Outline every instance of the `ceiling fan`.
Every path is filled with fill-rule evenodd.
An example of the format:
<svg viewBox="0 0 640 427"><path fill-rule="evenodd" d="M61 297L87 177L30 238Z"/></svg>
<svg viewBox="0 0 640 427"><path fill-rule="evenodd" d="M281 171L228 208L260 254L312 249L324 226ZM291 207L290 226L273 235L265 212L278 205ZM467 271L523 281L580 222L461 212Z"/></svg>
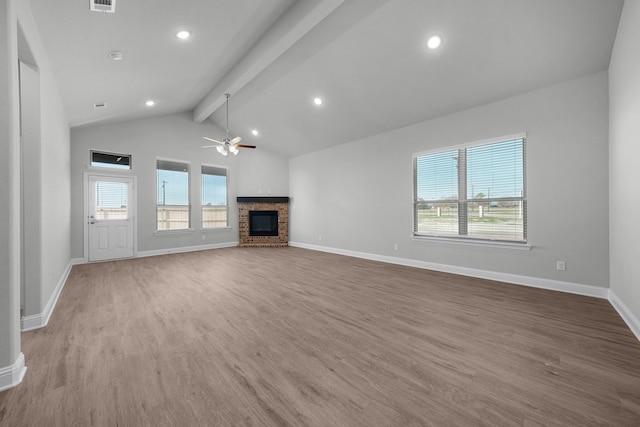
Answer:
<svg viewBox="0 0 640 427"><path fill-rule="evenodd" d="M212 145L202 146L202 148L213 148L215 147L220 154L226 157L230 151L232 154L237 155L239 151L238 148L249 148L254 149L257 147L253 145L248 145L240 144L242 138L238 136L233 138L234 139L229 139L228 119L229 117L228 109L229 99L231 95L228 93L225 94L226 100L226 138L220 141L207 137L202 138L216 143L216 145Z"/></svg>

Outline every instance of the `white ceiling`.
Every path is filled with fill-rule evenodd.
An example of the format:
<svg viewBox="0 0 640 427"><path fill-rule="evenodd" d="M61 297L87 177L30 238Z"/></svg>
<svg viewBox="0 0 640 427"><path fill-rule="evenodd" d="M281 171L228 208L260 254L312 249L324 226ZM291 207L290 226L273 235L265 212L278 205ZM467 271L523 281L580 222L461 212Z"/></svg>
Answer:
<svg viewBox="0 0 640 427"><path fill-rule="evenodd" d="M623 0L140 0L117 0L115 14L90 12L88 0L63 1L31 0L33 12L73 127L193 110L195 123L209 117L224 129L223 93L230 92L230 132L261 148L289 156L299 155L487 103L563 81L607 69L621 11ZM443 36L442 48L432 52L425 48L426 38L434 33ZM176 39L175 33L184 27L194 34L188 42ZM107 54L115 49L124 53L123 61L112 61ZM107 102L106 110L93 110L95 102ZM319 108L311 103L316 95L325 101ZM159 102L151 109L144 106L146 98ZM258 138L250 135L253 128L260 130Z"/></svg>

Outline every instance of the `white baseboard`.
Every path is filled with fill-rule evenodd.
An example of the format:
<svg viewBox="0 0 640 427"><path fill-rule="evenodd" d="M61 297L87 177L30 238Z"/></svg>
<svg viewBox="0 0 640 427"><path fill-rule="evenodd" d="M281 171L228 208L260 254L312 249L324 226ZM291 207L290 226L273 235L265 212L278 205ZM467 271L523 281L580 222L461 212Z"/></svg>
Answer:
<svg viewBox="0 0 640 427"><path fill-rule="evenodd" d="M204 245L193 246L173 248L156 250L145 251L141 251L137 253L136 257L146 257L162 255L178 253L182 253L198 251L214 249L234 247L238 246L239 242L225 242L223 243L219 243Z"/></svg>
<svg viewBox="0 0 640 427"><path fill-rule="evenodd" d="M11 388L21 383L23 379L27 369L25 363L24 354L20 353L15 363L11 365L6 367L0 368L0 392L7 389Z"/></svg>
<svg viewBox="0 0 640 427"><path fill-rule="evenodd" d="M40 328L46 326L54 310L61 292L66 282L71 270L75 260L71 259L69 262L62 276L59 280L54 290L46 304L42 313L39 313L34 315L24 316L21 320L21 331L24 332Z"/></svg>
<svg viewBox="0 0 640 427"><path fill-rule="evenodd" d="M609 290L609 301L619 314L631 330L638 340L640 340L640 320L629 309L617 296L613 291Z"/></svg>
<svg viewBox="0 0 640 427"><path fill-rule="evenodd" d="M377 261L449 273L504 282L532 287L552 290L606 299L609 297L609 289L607 288L541 278L490 271L472 268L462 267L416 260L374 254L340 249L302 243L293 242L289 242L290 246L332 253Z"/></svg>

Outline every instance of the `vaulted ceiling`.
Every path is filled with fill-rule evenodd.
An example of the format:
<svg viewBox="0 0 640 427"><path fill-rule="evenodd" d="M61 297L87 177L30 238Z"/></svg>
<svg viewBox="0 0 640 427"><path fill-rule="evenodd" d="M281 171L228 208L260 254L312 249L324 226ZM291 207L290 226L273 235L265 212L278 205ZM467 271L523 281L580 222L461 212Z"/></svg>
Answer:
<svg viewBox="0 0 640 427"><path fill-rule="evenodd" d="M196 124L208 119L225 128L224 93L231 93L229 125L231 134L271 151L288 156L299 155L437 117L607 69L621 11L623 0L137 0L117 0L114 14L89 11L89 0L67 1L31 0L32 9L72 127L85 126L188 111ZM442 37L442 46L434 51L426 48L427 37L436 34ZM182 41L174 35L185 28L192 37ZM122 52L122 60L114 61L108 55L114 51ZM320 107L312 103L315 96L324 100ZM144 106L147 99L157 102L153 107ZM105 108L94 109L95 103L107 103ZM185 141L199 146L203 141Z"/></svg>

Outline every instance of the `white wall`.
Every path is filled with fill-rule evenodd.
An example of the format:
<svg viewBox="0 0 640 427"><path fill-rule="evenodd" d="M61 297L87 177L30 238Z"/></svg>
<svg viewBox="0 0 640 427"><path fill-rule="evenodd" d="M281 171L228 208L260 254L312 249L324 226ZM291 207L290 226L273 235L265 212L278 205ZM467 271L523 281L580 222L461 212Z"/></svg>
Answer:
<svg viewBox="0 0 640 427"><path fill-rule="evenodd" d="M609 284L608 251L608 148L608 115L607 74L603 72L498 102L367 138L330 149L290 159L290 194L292 198L290 241L296 243L419 261L603 287ZM412 239L412 153L513 134L527 131L528 242L534 247L529 251L472 246ZM566 260L567 269L563 272L556 271L556 260ZM394 243L399 243L399 252L394 251Z"/></svg>
<svg viewBox="0 0 640 427"><path fill-rule="evenodd" d="M221 137L225 132L209 121L194 123L189 112L139 120L74 129L71 133L72 209L72 253L74 258L84 258L84 200L83 187L84 173L90 170L90 149L132 155L132 171L138 180L137 199L138 221L138 252L169 250L192 246L233 243L238 241L236 196L257 195L262 189L264 196L270 188L273 195L288 195L288 171L287 160L259 148L254 150L244 149L236 156L223 157L214 149L204 149L200 146L210 144L202 136ZM185 161L191 164L191 178L192 232L156 234L156 161L157 157ZM201 164L228 167L230 230L200 231L200 171Z"/></svg>
<svg viewBox="0 0 640 427"><path fill-rule="evenodd" d="M640 169L638 161L640 157L640 145L638 141L640 132L640 57L637 52L640 41L640 0L626 0L624 6L614 47L609 72L610 90L610 246L611 290L623 303L636 319L640 319L640 231L640 223L637 216L640 211Z"/></svg>
<svg viewBox="0 0 640 427"><path fill-rule="evenodd" d="M0 0L0 64L0 99L3 104L0 110L0 148L2 152L0 160L0 234L0 390L4 387L14 384L17 380L12 369L20 354L19 316L20 304L20 227L19 208L20 186L19 153L19 105L18 84L17 21L16 2L12 0Z"/></svg>
<svg viewBox="0 0 640 427"><path fill-rule="evenodd" d="M240 172L237 177L238 181L238 195L243 196L287 196L289 192L289 164L288 159L279 155L260 149L258 140L258 148L254 151L243 150L238 156L238 166Z"/></svg>
<svg viewBox="0 0 640 427"><path fill-rule="evenodd" d="M37 198L33 203L41 209L39 215L34 215L34 220L24 224L30 230L25 236L25 246L33 248L34 257L25 258L25 269L37 272L37 277L26 284L30 287L26 291L25 316L42 314L68 269L70 260L70 139L68 122L60 94L47 56L43 46L28 2L20 2L18 18L19 22L21 46L20 55L28 56L27 61L36 68L39 80L38 93L34 96L39 99L39 108L35 117L30 117L27 126L38 127L33 144L29 147L30 153L25 153L24 168L25 184L23 197L27 200ZM29 218L33 212L24 211L25 218Z"/></svg>
<svg viewBox="0 0 640 427"><path fill-rule="evenodd" d="M40 129L40 108L41 100L40 75L36 67L25 63L21 58L20 69L20 98L21 120L22 168L22 216L23 224L30 224L23 229L22 251L23 261L22 307L26 315L33 315L42 312L42 300L43 290L41 285L42 277L42 226L44 211L42 203L42 141ZM22 52L28 48L23 45Z"/></svg>
<svg viewBox="0 0 640 427"><path fill-rule="evenodd" d="M0 5L0 26L3 30L0 39L0 98L4 104L0 114L0 139L5 155L0 157L6 164L0 168L4 174L0 182L0 198L3 202L0 211L0 243L0 384L0 388L17 384L21 378L15 375L24 373L20 355L20 284L22 267L36 273L27 284L29 288L25 292L25 314L45 319L42 315L47 307L51 308L58 286L64 278L69 266L70 230L69 130L61 99L27 1L1 0ZM28 62L35 67L25 80L25 99L28 103L29 115L25 125L30 127L25 135L29 140L24 147L25 160L20 164L20 116L18 66L18 59ZM26 208L36 207L40 213L21 212L21 199L35 200L33 204L26 204ZM25 188L21 187L21 168L25 178ZM30 232L21 234L22 226ZM22 252L23 246L28 252Z"/></svg>

